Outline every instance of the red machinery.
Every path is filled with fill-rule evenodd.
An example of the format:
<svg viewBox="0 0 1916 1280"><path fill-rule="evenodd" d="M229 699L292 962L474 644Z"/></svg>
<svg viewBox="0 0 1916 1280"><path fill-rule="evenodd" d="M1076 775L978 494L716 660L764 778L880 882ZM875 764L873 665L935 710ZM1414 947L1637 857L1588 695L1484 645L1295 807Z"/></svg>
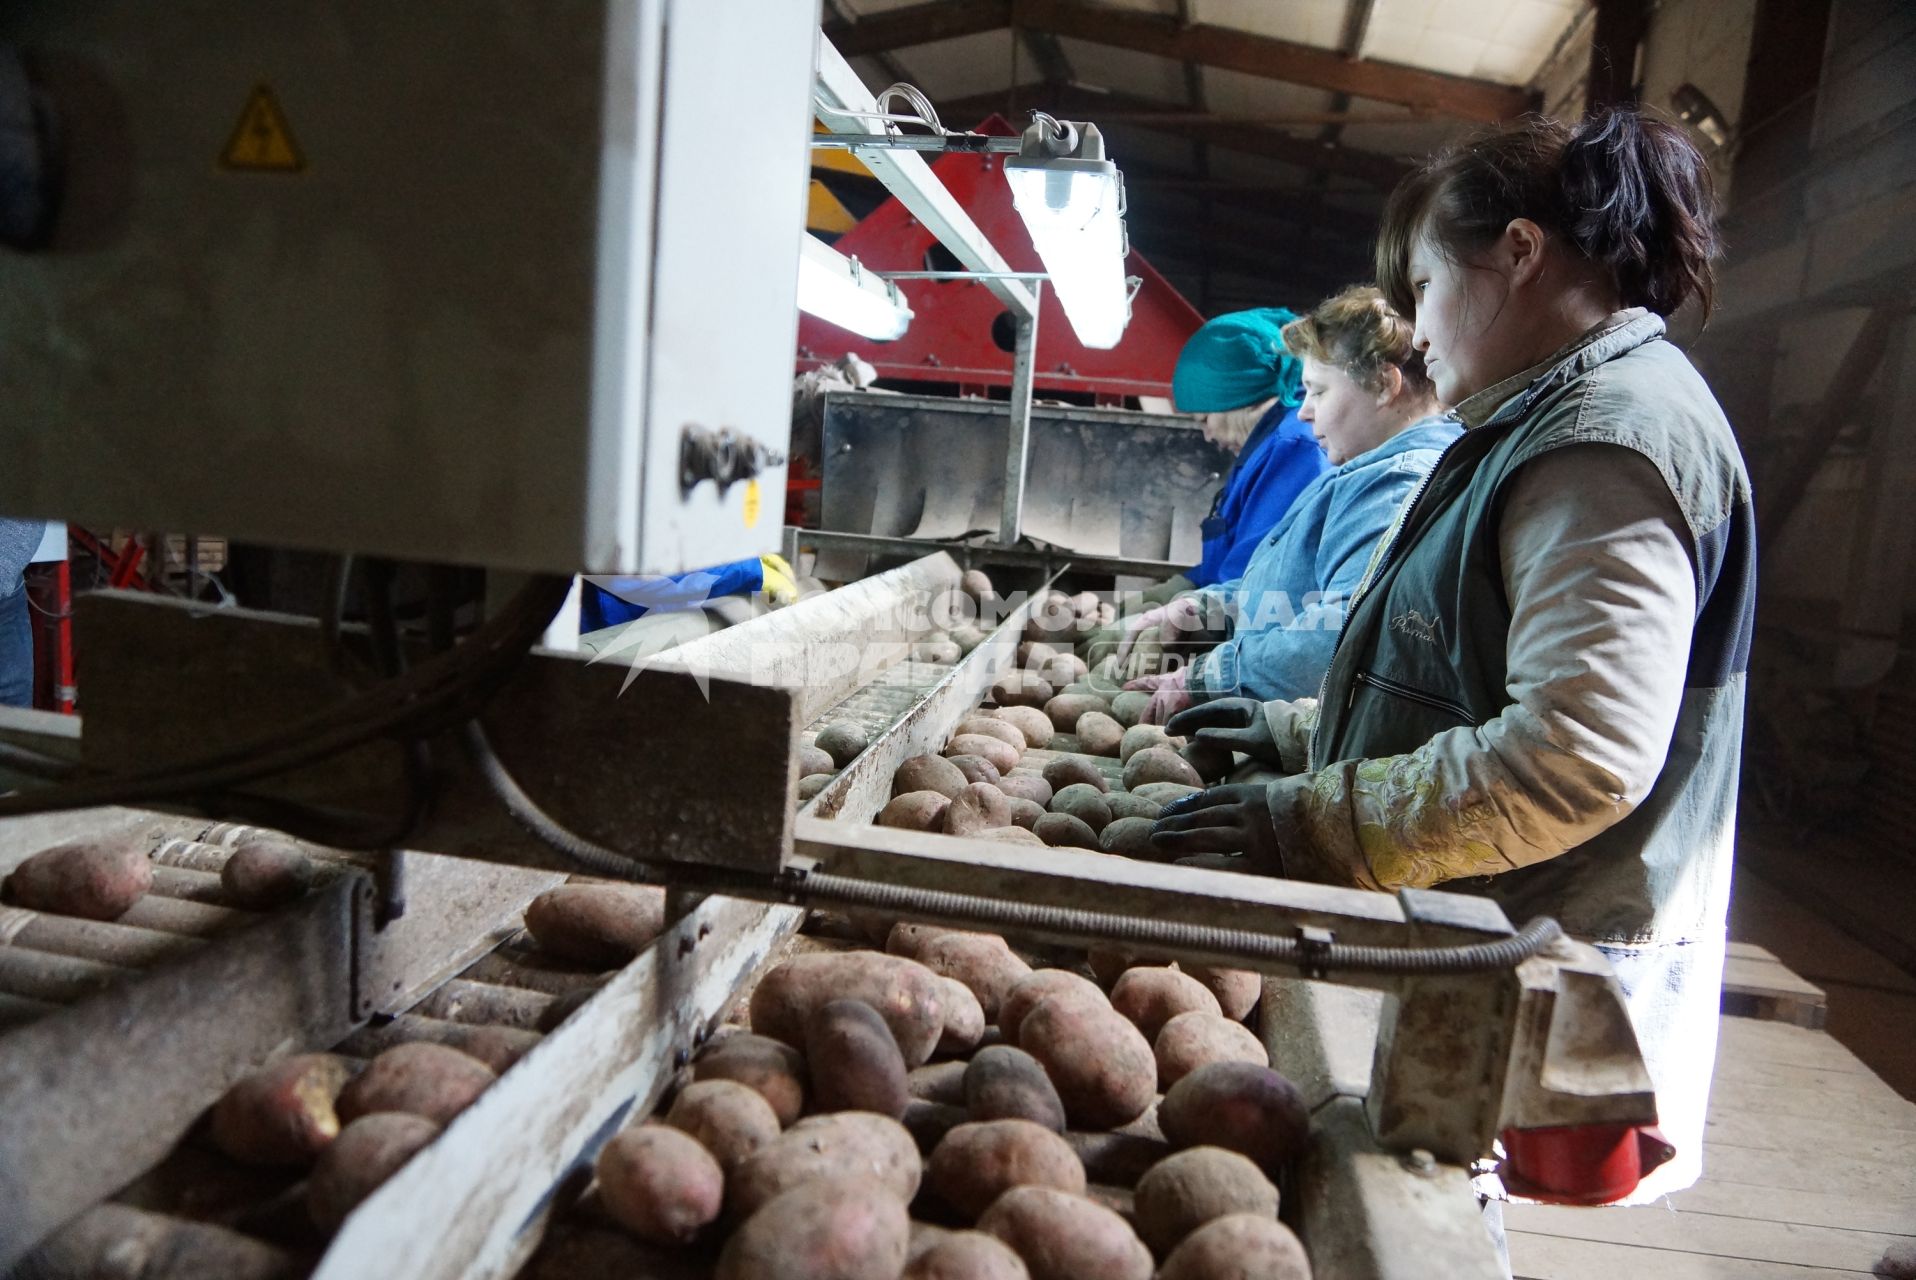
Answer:
<svg viewBox="0 0 1916 1280"><path fill-rule="evenodd" d="M889 343L868 340L809 315L800 315L797 370L804 373L852 352L873 365L882 379L961 384L965 387L1009 386L1012 366L1011 322L991 292L976 282L908 280L898 282L916 315L905 337ZM1113 350L1092 350L1079 345L1053 292L1044 290L1038 327L1035 390L1097 394L1101 403L1122 403L1123 397L1150 396L1169 398L1172 372L1181 346L1202 323L1202 316L1133 248L1126 262L1126 274L1143 278L1124 337ZM999 154L947 153L931 167L1015 272L1041 271L1042 265L1014 205ZM833 243L838 251L879 272L939 269L927 259L936 239L895 199L889 199ZM978 127L977 132L1009 137L1019 131L995 114Z"/></svg>

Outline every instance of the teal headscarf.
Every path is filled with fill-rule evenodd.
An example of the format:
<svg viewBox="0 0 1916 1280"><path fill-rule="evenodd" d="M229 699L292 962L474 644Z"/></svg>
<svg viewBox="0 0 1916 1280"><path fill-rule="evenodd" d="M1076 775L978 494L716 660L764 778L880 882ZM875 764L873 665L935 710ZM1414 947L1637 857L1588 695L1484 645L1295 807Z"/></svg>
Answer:
<svg viewBox="0 0 1916 1280"><path fill-rule="evenodd" d="M1285 407L1297 407L1304 398L1301 361L1287 351L1280 330L1298 316L1287 308L1260 308L1221 315L1206 322L1184 345L1175 368L1172 387L1176 409L1186 413L1225 412L1255 404L1275 396Z"/></svg>

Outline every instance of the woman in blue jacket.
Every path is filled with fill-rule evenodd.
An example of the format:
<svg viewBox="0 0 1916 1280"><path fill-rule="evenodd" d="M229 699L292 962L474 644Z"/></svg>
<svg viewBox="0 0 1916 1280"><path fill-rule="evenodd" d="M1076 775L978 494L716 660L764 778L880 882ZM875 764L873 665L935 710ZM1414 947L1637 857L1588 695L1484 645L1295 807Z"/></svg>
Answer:
<svg viewBox="0 0 1916 1280"><path fill-rule="evenodd" d="M1442 414L1430 381L1411 343L1412 325L1392 310L1375 287L1345 289L1284 329L1281 340L1302 359L1305 397L1299 411L1334 468L1314 480L1254 551L1243 575L1184 595L1142 617L1139 628L1154 628L1167 644L1210 618L1225 618L1229 636L1187 666L1132 681L1128 687L1155 692L1146 722L1161 723L1186 706L1215 697L1296 698L1314 695L1330 660L1347 601L1403 501L1421 482L1462 427Z"/></svg>

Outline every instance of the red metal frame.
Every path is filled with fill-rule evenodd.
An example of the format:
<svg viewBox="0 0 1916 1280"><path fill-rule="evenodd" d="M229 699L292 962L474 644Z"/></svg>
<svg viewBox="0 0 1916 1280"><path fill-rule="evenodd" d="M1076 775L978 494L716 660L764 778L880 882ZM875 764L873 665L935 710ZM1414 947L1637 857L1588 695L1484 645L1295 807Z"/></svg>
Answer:
<svg viewBox="0 0 1916 1280"><path fill-rule="evenodd" d="M1008 330L1002 347L993 339L993 325L1004 308L984 286L970 282L909 280L899 282L916 315L905 337L892 342L873 342L809 315L800 315L798 371L826 366L850 351L874 365L881 378L1008 387L1012 362ZM1127 396L1169 397L1172 372L1181 347L1202 323L1202 316L1134 248L1126 262L1127 274L1143 278L1125 335L1112 351L1096 351L1079 345L1051 289L1043 290L1033 384L1038 391L1088 392L1120 401ZM1004 156L952 153L939 157L931 167L1015 272L1043 270L1001 171ZM925 270L935 239L895 198L886 201L833 244L836 249L879 271ZM978 126L978 131L1005 137L1018 131L996 114Z"/></svg>

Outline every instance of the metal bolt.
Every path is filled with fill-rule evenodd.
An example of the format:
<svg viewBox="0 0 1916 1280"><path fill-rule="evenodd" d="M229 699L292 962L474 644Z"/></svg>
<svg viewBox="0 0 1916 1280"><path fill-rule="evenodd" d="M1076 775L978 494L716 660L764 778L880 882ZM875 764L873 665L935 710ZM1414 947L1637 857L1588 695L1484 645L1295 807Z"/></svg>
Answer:
<svg viewBox="0 0 1916 1280"><path fill-rule="evenodd" d="M1433 1177L1438 1172L1439 1166L1434 1154L1426 1149L1418 1148L1406 1153L1401 1159L1402 1165L1411 1172L1422 1177Z"/></svg>

